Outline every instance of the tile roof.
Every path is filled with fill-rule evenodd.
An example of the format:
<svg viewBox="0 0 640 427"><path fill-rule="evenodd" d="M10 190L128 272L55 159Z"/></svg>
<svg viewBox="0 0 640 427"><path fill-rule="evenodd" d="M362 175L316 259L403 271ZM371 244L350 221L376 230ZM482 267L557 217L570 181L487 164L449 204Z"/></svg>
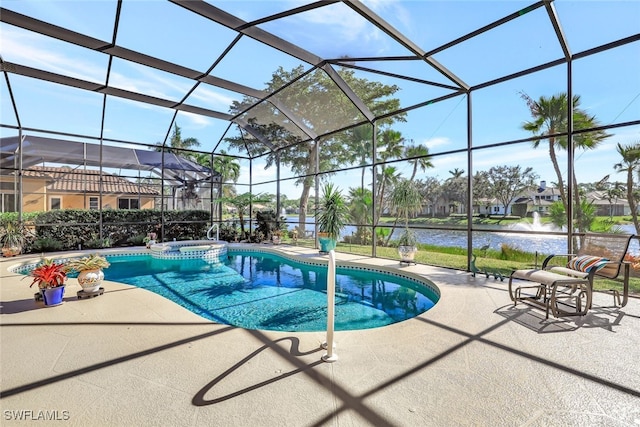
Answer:
<svg viewBox="0 0 640 427"><path fill-rule="evenodd" d="M103 193L108 194L127 194L160 195L159 191L150 186L142 184L138 184L116 175L110 174L104 172L100 176L100 171L88 169L74 169L67 167L50 167L34 166L23 171L23 178L29 178L44 179L48 181L47 186L48 191L57 192L76 192L100 193L100 179L102 176L103 189Z"/></svg>

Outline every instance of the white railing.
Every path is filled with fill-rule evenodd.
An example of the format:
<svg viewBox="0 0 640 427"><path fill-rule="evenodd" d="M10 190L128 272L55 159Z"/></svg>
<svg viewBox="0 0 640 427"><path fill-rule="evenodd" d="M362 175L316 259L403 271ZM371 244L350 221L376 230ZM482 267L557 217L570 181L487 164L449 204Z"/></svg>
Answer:
<svg viewBox="0 0 640 427"><path fill-rule="evenodd" d="M211 235L212 230L215 228L216 230L216 241L219 241L219 224L215 223L208 229L207 233L207 237L209 240L213 240L213 238Z"/></svg>
<svg viewBox="0 0 640 427"><path fill-rule="evenodd" d="M334 340L335 300L335 284L336 270L335 251L330 249L329 254L327 281L327 338L326 342L322 344L322 347L326 349L326 354L322 356L322 360L326 362L334 362L338 360L338 355L334 352L335 348Z"/></svg>

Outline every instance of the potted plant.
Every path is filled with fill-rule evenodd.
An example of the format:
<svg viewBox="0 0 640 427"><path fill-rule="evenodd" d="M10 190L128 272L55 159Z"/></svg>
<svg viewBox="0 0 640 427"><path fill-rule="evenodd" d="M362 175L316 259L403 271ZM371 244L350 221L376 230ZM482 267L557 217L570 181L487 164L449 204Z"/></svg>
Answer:
<svg viewBox="0 0 640 427"><path fill-rule="evenodd" d="M156 243L157 234L155 232L151 232L147 234L148 235L144 238L144 242L145 244L147 249L149 249L151 246L152 245Z"/></svg>
<svg viewBox="0 0 640 427"><path fill-rule="evenodd" d="M96 253L81 258L73 259L67 262L66 267L68 271L76 271L79 273L77 279L79 284L85 293L90 293L99 290L101 284L104 278L104 274L103 269L109 267L110 263L102 256Z"/></svg>
<svg viewBox="0 0 640 427"><path fill-rule="evenodd" d="M56 263L49 259L45 259L42 263L35 267L30 273L32 280L30 287L37 283L40 293L46 306L54 306L62 303L63 299L67 274L66 266L60 263Z"/></svg>
<svg viewBox="0 0 640 427"><path fill-rule="evenodd" d="M19 255L22 251L25 241L25 237L23 227L18 222L8 221L2 229L2 234L0 234L0 240L2 244L2 253L4 257L9 257Z"/></svg>
<svg viewBox="0 0 640 427"><path fill-rule="evenodd" d="M417 239L414 231L406 227L401 234L398 241L398 252L401 258L401 262L408 263L414 262L415 255L417 251Z"/></svg>
<svg viewBox="0 0 640 427"><path fill-rule="evenodd" d="M272 240L273 244L280 244L282 240L282 232L280 229L276 229L273 233L272 236Z"/></svg>
<svg viewBox="0 0 640 427"><path fill-rule="evenodd" d="M394 187L391 194L391 204L396 209L398 217L403 216L405 227L398 241L398 252L401 259L401 263L409 263L414 262L415 254L417 251L417 241L415 233L408 227L409 215L418 212L422 205L421 200L422 198L419 189L413 181L404 179L398 182Z"/></svg>
<svg viewBox="0 0 640 427"><path fill-rule="evenodd" d="M320 253L326 253L335 248L341 231L345 226L349 218L349 210L341 191L336 188L333 183L327 183L323 188L323 193L318 210L316 214L316 220L318 227L318 240L321 246Z"/></svg>

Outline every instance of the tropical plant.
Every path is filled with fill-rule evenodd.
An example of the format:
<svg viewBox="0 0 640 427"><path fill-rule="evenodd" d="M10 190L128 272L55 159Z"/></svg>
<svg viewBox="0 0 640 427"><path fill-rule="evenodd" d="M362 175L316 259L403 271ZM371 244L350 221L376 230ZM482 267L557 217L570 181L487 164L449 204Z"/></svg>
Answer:
<svg viewBox="0 0 640 427"><path fill-rule="evenodd" d="M214 157L213 161L213 165L212 169L220 174L222 178L222 182L227 182L231 181L235 183L238 181L240 174L240 164L237 158L230 155L224 150L220 150L219 154Z"/></svg>
<svg viewBox="0 0 640 427"><path fill-rule="evenodd" d="M370 189L361 187L349 188L349 210L351 218L356 223L355 243L362 244L369 244L371 241L371 232L368 224L371 224L373 200L372 197L372 193Z"/></svg>
<svg viewBox="0 0 640 427"><path fill-rule="evenodd" d="M169 142L169 147L164 148L165 151L171 153L179 153L183 150L189 149L195 147L200 147L200 142L195 138L191 137L183 139L181 135L181 128L174 122L174 130ZM163 143L158 141L156 144L156 151L163 151Z"/></svg>
<svg viewBox="0 0 640 427"><path fill-rule="evenodd" d="M413 181L417 173L418 169L424 172L428 168L433 168L434 166L429 155L429 150L427 146L421 145L417 145L415 146L410 146L405 148L404 156L408 159L408 163L412 165L413 169L412 174L409 180Z"/></svg>
<svg viewBox="0 0 640 427"><path fill-rule="evenodd" d="M365 174L367 170L365 166L373 164L373 126L368 123L346 131L349 135L348 137L353 143L352 158L350 158L350 163L357 163L361 168L361 188L364 188Z"/></svg>
<svg viewBox="0 0 640 427"><path fill-rule="evenodd" d="M415 246L416 242L415 233L408 228L409 216L420 211L422 204L421 194L419 189L413 181L405 179L401 179L394 187L391 193L391 205L396 209L397 217L403 217L405 228L401 236L400 240L406 242L414 242L412 243L398 243L402 246Z"/></svg>
<svg viewBox="0 0 640 427"><path fill-rule="evenodd" d="M81 258L72 259L65 264L68 271L75 271L80 272L90 270L95 270L107 268L111 265L102 255L95 253Z"/></svg>
<svg viewBox="0 0 640 427"><path fill-rule="evenodd" d="M398 241L398 246L406 246L415 247L417 244L417 239L416 235L414 231L406 227L400 235Z"/></svg>
<svg viewBox="0 0 640 427"><path fill-rule="evenodd" d="M33 251L38 252L44 252L59 251L63 249L63 246L61 242L55 239L47 237L42 237L44 238L39 238L34 241L32 248Z"/></svg>
<svg viewBox="0 0 640 427"><path fill-rule="evenodd" d="M67 271L65 265L60 263L56 263L49 259L45 259L43 262L30 271L30 277L32 277L32 281L30 287L36 284L39 289L47 289L62 286L64 286L67 278Z"/></svg>
<svg viewBox="0 0 640 427"><path fill-rule="evenodd" d="M557 158L557 150L568 150L570 145L567 133L569 128L569 102L567 93L556 94L549 98L542 96L536 101L526 94L521 92L521 96L526 103L534 120L526 122L522 125L523 129L532 133L537 137L533 142L533 147L538 148L543 140L547 141L550 158L558 179L557 186L566 212L568 212L569 201L566 196L565 185ZM580 102L580 95L574 95L571 101L572 121L574 130L598 128L600 124L595 117L588 114L583 110L579 108ZM602 130L576 133L572 135L573 148L586 149L595 149L602 141L611 135ZM574 203L576 218L582 215L580 197L574 168L569 185L573 185L574 190ZM579 231L586 231L580 227Z"/></svg>
<svg viewBox="0 0 640 427"><path fill-rule="evenodd" d="M384 209L385 203L385 194L388 188L393 186L397 182L400 177L400 174L395 166L385 166L383 165L380 172L377 176L377 192L376 196L378 199L377 215L375 215L375 225L378 225Z"/></svg>
<svg viewBox="0 0 640 427"><path fill-rule="evenodd" d="M335 240L339 239L340 233L345 226L349 218L349 208L340 190L332 183L328 183L323 186L322 197L316 215L316 221L318 225L319 232L327 233L328 237Z"/></svg>
<svg viewBox="0 0 640 427"><path fill-rule="evenodd" d="M245 234L245 227L244 215L246 214L246 210L254 203L264 203L271 202L271 198L264 193L252 194L250 191L233 197L221 197L213 201L215 203L229 204L235 208L237 212L240 224L242 238Z"/></svg>
<svg viewBox="0 0 640 427"><path fill-rule="evenodd" d="M83 247L90 249L98 249L107 248L111 247L111 242L110 238L99 238L97 234L93 233L91 238L85 241Z"/></svg>
<svg viewBox="0 0 640 427"><path fill-rule="evenodd" d="M17 248L21 251L24 245L26 240L23 226L19 222L15 221L7 221L4 226L0 232L0 241L2 245L2 248Z"/></svg>
<svg viewBox="0 0 640 427"><path fill-rule="evenodd" d="M454 213L459 213L456 206L465 206L467 195L467 179L464 175L464 170L456 168L452 171L449 171L452 176L448 177L442 184L440 188L440 194L445 197L449 207L449 214Z"/></svg>
<svg viewBox="0 0 640 427"><path fill-rule="evenodd" d="M623 145L619 143L617 145L617 152L622 156L622 161L614 165L614 169L621 171L625 171L627 175L627 197L636 234L640 234L640 221L638 220L637 205L637 201L634 190L634 174L640 172L640 143L636 143L631 145Z"/></svg>

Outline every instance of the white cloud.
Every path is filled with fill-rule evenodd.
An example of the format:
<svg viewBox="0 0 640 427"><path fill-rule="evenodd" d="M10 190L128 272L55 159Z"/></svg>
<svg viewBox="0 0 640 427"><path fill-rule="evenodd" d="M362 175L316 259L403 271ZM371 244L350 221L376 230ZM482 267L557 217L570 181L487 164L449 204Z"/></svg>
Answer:
<svg viewBox="0 0 640 427"><path fill-rule="evenodd" d="M105 55L95 54L103 57L98 60L92 55L85 52L81 55L77 54L75 49L81 49L70 45L64 52L56 42L43 36L4 26L2 30L2 54L4 60L21 64L72 77L99 83L104 83L106 76L106 69L107 59Z"/></svg>
<svg viewBox="0 0 640 427"><path fill-rule="evenodd" d="M447 137L435 137L433 138L426 139L421 142L421 144L426 145L428 149L429 147L430 152L434 150L433 149L437 147L451 145L452 143L451 139Z"/></svg>
<svg viewBox="0 0 640 427"><path fill-rule="evenodd" d="M190 97L202 101L207 104L207 108L223 112L226 112L229 108L233 101L241 101L241 97L235 98L231 97L218 92L208 85L201 84ZM186 103L190 103L188 99Z"/></svg>

